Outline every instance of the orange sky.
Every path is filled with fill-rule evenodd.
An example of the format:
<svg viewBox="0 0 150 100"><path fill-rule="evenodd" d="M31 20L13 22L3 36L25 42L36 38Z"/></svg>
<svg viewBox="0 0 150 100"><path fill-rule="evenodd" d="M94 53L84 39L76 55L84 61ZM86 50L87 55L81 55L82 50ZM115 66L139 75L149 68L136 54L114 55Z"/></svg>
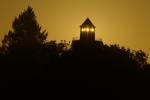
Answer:
<svg viewBox="0 0 150 100"><path fill-rule="evenodd" d="M2 40L3 36L7 33L10 28L11 30L11 24L15 16L16 16L24 9L29 5L33 7L37 16L38 22L42 25L43 29L47 30L49 34L48 39L51 40L58 40L56 41L65 40L72 40L73 37L79 37L79 27L82 22L88 17L92 20L96 27L96 37L97 39L101 38L105 43L109 44L116 43L121 45L122 46L128 47L136 50L141 49L148 53L150 53L150 44L149 46L150 38L150 4L150 0L1 0L0 3L0 40Z"/></svg>

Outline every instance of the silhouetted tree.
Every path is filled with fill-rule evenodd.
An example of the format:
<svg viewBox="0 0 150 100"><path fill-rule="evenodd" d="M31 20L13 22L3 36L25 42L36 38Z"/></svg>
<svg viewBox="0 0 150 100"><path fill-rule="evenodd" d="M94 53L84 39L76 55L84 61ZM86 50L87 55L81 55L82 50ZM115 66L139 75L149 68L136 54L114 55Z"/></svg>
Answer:
<svg viewBox="0 0 150 100"><path fill-rule="evenodd" d="M146 65L147 63L148 58L148 54L147 54L141 50L136 51L132 52L134 53L133 59L138 62L141 66L142 67Z"/></svg>
<svg viewBox="0 0 150 100"><path fill-rule="evenodd" d="M32 8L30 7L29 7L21 13L17 18L16 16L12 24L12 30L9 31L8 34L5 35L3 40L2 41L2 52L5 56L6 60L5 60L7 65L4 65L10 68L5 68L11 71L20 71L18 72L25 71L36 71L38 68L38 70L42 69L40 67L42 66L38 66L39 59L37 58L40 51L44 44L45 44L48 33L44 30L44 31L41 30L41 26L38 23L36 19L36 17ZM15 67L12 67L13 66Z"/></svg>
<svg viewBox="0 0 150 100"><path fill-rule="evenodd" d="M14 49L17 50L15 49L24 48L32 48L39 45L43 44L46 40L47 36L47 34L45 30L43 31L41 31L41 27L38 23L36 19L36 17L32 8L30 7L28 7L27 10L23 11L18 17L17 16L13 22L12 26L13 30L10 30L7 35L6 34L2 42L2 48L6 51L10 51Z"/></svg>
<svg viewBox="0 0 150 100"><path fill-rule="evenodd" d="M64 40L61 40L61 42L57 44L57 48L59 55L60 56L66 52L70 49L70 45L71 45L69 41L69 43Z"/></svg>
<svg viewBox="0 0 150 100"><path fill-rule="evenodd" d="M20 72L24 71L27 72L31 72L31 75L26 74L20 75L22 74L17 74L18 79L29 78L34 78L40 80L44 83L41 85L46 86L43 80L60 80L64 79L71 80L88 80L84 86L88 84L87 82L91 82L89 86L104 87L110 87L116 89L116 87L127 87L131 87L139 85L141 81L144 82L142 85L149 86L150 76L150 65L147 61L149 56L144 52L142 50L134 51L128 48L122 47L117 44L111 45L104 44L103 41L93 41L88 44L80 41L76 41L72 44L68 43L64 40L58 43L55 41L46 41L47 35L46 31L41 31L41 26L37 23L35 14L32 8L28 6L28 9L24 11L17 17L15 19L12 25L13 30L10 30L5 36L2 42L2 47L0 47L0 71L7 72ZM12 76L13 79L17 76L11 74L7 76ZM47 83L47 86L54 86ZM77 85L75 83L73 86ZM147 83L147 85L144 84ZM60 83L62 82L57 82ZM39 86L42 84L38 85Z"/></svg>

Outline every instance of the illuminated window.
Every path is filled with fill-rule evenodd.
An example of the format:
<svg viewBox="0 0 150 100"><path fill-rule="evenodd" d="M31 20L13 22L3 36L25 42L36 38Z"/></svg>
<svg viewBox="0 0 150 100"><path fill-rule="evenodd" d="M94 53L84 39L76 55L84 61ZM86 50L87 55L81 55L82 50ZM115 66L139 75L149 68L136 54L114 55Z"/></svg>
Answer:
<svg viewBox="0 0 150 100"><path fill-rule="evenodd" d="M91 28L90 31L93 32L94 32L94 28Z"/></svg>
<svg viewBox="0 0 150 100"><path fill-rule="evenodd" d="M87 26L86 31L87 32L91 31L90 30Z"/></svg>
<svg viewBox="0 0 150 100"><path fill-rule="evenodd" d="M93 28L85 27L87 28L82 28L81 31L84 32L94 32L95 31L94 28Z"/></svg>
<svg viewBox="0 0 150 100"><path fill-rule="evenodd" d="M83 29L80 31L85 32L86 31L85 28L81 28Z"/></svg>

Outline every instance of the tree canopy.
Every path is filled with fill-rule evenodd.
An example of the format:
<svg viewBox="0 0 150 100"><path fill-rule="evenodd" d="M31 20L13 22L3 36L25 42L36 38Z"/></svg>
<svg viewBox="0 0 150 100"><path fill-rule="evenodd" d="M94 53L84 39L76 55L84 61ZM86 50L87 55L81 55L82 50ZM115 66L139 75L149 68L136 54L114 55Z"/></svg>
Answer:
<svg viewBox="0 0 150 100"><path fill-rule="evenodd" d="M34 47L41 44L44 44L46 40L48 34L47 33L44 29L44 31L41 31L41 27L38 23L36 19L36 17L32 7L29 6L26 10L25 10L17 17L15 17L15 18L12 25L12 30L9 31L8 34L7 33L2 41L2 48L7 51L8 50L10 50L14 48L29 48Z"/></svg>
<svg viewBox="0 0 150 100"><path fill-rule="evenodd" d="M93 83L97 86L108 86L104 84L110 83L115 86L122 82L123 85L130 83L130 82L136 84L140 81L144 81L146 84L150 79L150 64L147 62L148 58L148 54L141 50L134 51L129 48L122 47L117 44L109 45L103 43L103 41L95 41L89 44L84 45L78 41L70 43L66 42L65 40L58 43L55 41L48 41L46 40L48 33L44 30L43 32L41 26L37 23L36 17L32 8L29 7L21 13L18 17L16 17L12 24L12 29L5 36L2 42L2 47L0 47L0 72L19 72L16 77L14 74L9 74L9 77L3 77L8 80L15 79L24 79L53 80L87 80L90 82L97 81ZM22 71L24 73L22 76Z"/></svg>

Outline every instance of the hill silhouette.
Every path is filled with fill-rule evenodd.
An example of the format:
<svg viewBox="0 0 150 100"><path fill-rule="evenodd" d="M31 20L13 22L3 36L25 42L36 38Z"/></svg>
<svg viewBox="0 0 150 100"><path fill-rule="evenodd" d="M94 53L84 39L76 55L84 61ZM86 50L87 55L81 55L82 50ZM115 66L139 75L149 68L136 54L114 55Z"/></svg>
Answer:
<svg viewBox="0 0 150 100"><path fill-rule="evenodd" d="M28 6L28 9L23 12L17 17L15 19L12 25L14 30L10 30L5 36L2 42L2 46L0 49L0 71L2 75L0 76L1 80L5 80L3 86L5 83L5 87L18 86L22 86L26 87L30 86L51 87L51 86L58 87L70 86L73 87L80 87L103 88L119 89L136 88L148 88L150 79L150 66L147 62L148 56L146 53L141 50L135 51L115 44L111 45L104 44L103 41L97 41L92 44L85 45L73 44L76 42L69 43L65 41L61 41L60 43L56 43L56 41L46 41L47 35L47 31L41 31L41 26L36 22L36 17L32 8ZM12 80L18 81L13 83Z"/></svg>

